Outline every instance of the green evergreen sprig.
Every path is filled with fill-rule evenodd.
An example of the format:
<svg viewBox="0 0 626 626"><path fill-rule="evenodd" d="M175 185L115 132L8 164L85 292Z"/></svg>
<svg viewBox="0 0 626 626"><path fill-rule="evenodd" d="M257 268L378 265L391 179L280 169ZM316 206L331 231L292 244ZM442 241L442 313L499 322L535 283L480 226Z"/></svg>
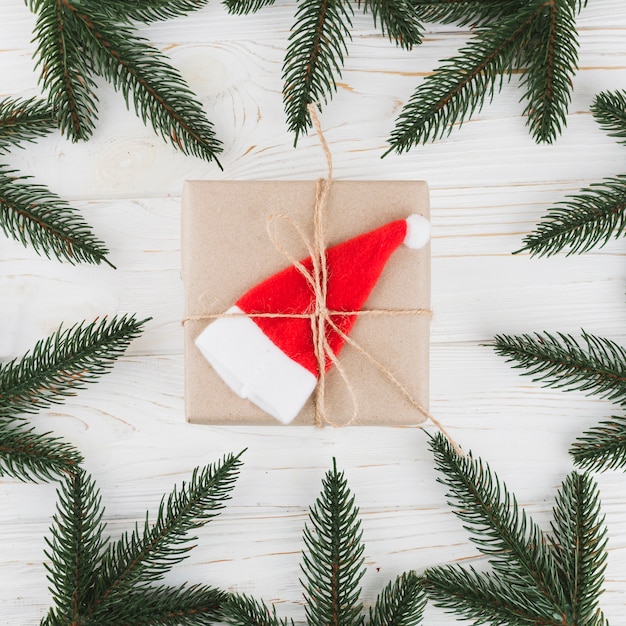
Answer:
<svg viewBox="0 0 626 626"><path fill-rule="evenodd" d="M6 153L13 147L19 146L22 142L30 142L47 135L57 128L57 121L55 113L46 101L34 98L24 100L12 98L5 98L0 101L0 153Z"/></svg>
<svg viewBox="0 0 626 626"><path fill-rule="evenodd" d="M546 332L516 336L499 335L494 338L493 345L495 351L509 362L516 363L512 367L527 370L522 374L534 377L533 382L541 382L544 386L562 389L578 390L625 405L626 401L626 349L610 340L592 335L583 331L580 341L564 333L551 334Z"/></svg>
<svg viewBox="0 0 626 626"><path fill-rule="evenodd" d="M30 245L39 253L72 263L85 262L99 264L103 262L111 265L106 257L108 251L105 245L93 234L92 230L76 210L44 186L26 182L28 177L18 175L5 165L0 164L0 228L5 235L13 238L26 246ZM15 147L21 147L22 142L29 142L53 132L57 127L56 114L46 102L35 98L24 100L5 98L0 101L0 154L5 154Z"/></svg>
<svg viewBox="0 0 626 626"><path fill-rule="evenodd" d="M208 4L208 0L108 0L98 4L98 8L113 19L125 21L132 20L138 21L146 24L187 15L203 7Z"/></svg>
<svg viewBox="0 0 626 626"><path fill-rule="evenodd" d="M333 623L341 623L347 626L361 624L360 581L365 572L363 554L362 531L355 501L343 473L338 472L335 460L332 471L328 472L322 483L322 491L317 501L309 510L309 524L305 525L303 536L305 547L302 557L302 570L305 578L304 583L307 621L310 626L322 626Z"/></svg>
<svg viewBox="0 0 626 626"><path fill-rule="evenodd" d="M364 626L366 621L362 611L360 580L365 572L359 512L343 472L339 472L333 460L333 468L326 475L322 483L322 491L316 502L309 510L309 523L305 526L304 535L305 550L303 554L301 567L304 579L306 617L308 626ZM421 623L426 602L419 578L414 572L407 572L388 584L379 596L369 615L368 626L416 626ZM233 626L288 626L294 622L277 616L275 607L269 607L263 602L247 596L234 594L223 604L220 619Z"/></svg>
<svg viewBox="0 0 626 626"><path fill-rule="evenodd" d="M0 365L0 475L13 476L23 480L48 480L72 473L83 458L74 447L47 433L39 434L25 425L25 414L32 414L53 404L58 404L111 369L114 363L125 351L132 340L140 335L147 320L138 321L134 316L121 316L77 324L67 329L60 328L50 336L37 342L33 348L22 357Z"/></svg>
<svg viewBox="0 0 626 626"><path fill-rule="evenodd" d="M618 138L622 144L626 144L626 91L622 90L612 92L600 92L595 98L591 108L594 117L603 130L605 130L609 136Z"/></svg>
<svg viewBox="0 0 626 626"><path fill-rule="evenodd" d="M296 144L300 133L305 132L311 126L310 115L306 105L322 101L326 103L330 94L336 89L334 74L341 74L341 69L347 50L347 42L350 38L353 10L349 3L338 0L303 0L299 3L295 18L295 25L291 33L285 59L283 72L285 107L289 130L295 133Z"/></svg>
<svg viewBox="0 0 626 626"><path fill-rule="evenodd" d="M517 626L540 624L548 626L609 626L597 604L602 591L606 561L606 529L600 512L598 488L589 476L574 472L567 477L558 493L553 511L552 536L545 533L519 506L515 497L487 464L471 455L460 457L442 435L438 434L431 442L437 468L441 475L438 480L448 488L448 500L475 544L491 565L491 571L478 571L474 568L452 565L428 568L422 576L429 599L436 605L478 624Z"/></svg>
<svg viewBox="0 0 626 626"><path fill-rule="evenodd" d="M0 476L9 476L17 478L23 481L51 481L74 472L84 458L73 446L54 436L50 433L38 434L34 428L28 428L21 424L10 424L0 421Z"/></svg>
<svg viewBox="0 0 626 626"><path fill-rule="evenodd" d="M186 558L191 548L189 534L217 516L229 498L241 465L240 456L230 454L218 463L194 470L191 479L162 500L154 522L150 523L148 513L142 528L139 524L131 534L126 533L116 543L105 540L104 509L94 481L81 469L66 478L61 487L46 554L50 561L47 569L54 605L42 622L42 626L66 626L70 623L85 626L119 626L125 624L136 626L174 625L191 626L216 622L219 607L225 598L225 593L211 587L196 585L176 588L156 585L173 566Z"/></svg>
<svg viewBox="0 0 626 626"><path fill-rule="evenodd" d="M533 256L550 256L567 249L567 255L587 252L597 246L603 247L610 239L623 237L626 226L626 175L617 175L583 189L577 194L551 208L536 227L535 231L526 236L523 241L523 247L517 252L528 251ZM620 143L626 143L626 91L604 92L596 96L592 109L596 121L612 136L620 139Z"/></svg>
<svg viewBox="0 0 626 626"><path fill-rule="evenodd" d="M570 453L578 466L585 469L601 471L611 469L626 468L626 416L612 416L611 418L588 430L575 441L570 448Z"/></svg>
<svg viewBox="0 0 626 626"><path fill-rule="evenodd" d="M456 23L463 26L469 25L474 27L516 12L526 4L526 0L502 0L498 1L490 0L411 0L411 4L417 11L421 19L428 22Z"/></svg>
<svg viewBox="0 0 626 626"><path fill-rule="evenodd" d="M499 335L494 338L493 344L494 350L509 362L515 363L514 367L526 370L523 374L533 377L534 382L541 382L544 386L566 390L580 390L591 396L596 396L613 401L622 407L626 406L626 349L610 340L592 335L583 331L580 341L562 332L555 335L547 333L526 334L521 336ZM614 417L607 421L585 432L572 446L570 450L576 464L581 468L601 470L615 468L626 468L626 418Z"/></svg>
<svg viewBox="0 0 626 626"><path fill-rule="evenodd" d="M131 341L140 335L147 319L140 321L130 314L88 322L83 322L66 329L62 327L50 336L37 342L34 347L20 359L15 359L0 366L0 421L22 419L24 413L34 413L53 404L58 404L111 369L115 361L124 353Z"/></svg>
<svg viewBox="0 0 626 626"><path fill-rule="evenodd" d="M585 2L578 0L532 0L528 2L487 3L483 2L437 3L415 0L415 4L427 18L458 19L461 23L474 25L474 33L468 44L454 57L444 61L435 73L426 77L400 113L390 137L390 151L405 152L417 144L448 135L456 125L460 125L485 104L515 71L524 70L521 85L524 89L523 99L527 101L525 112L532 136L539 142L553 142L565 124L568 105L571 99L572 78L576 69L578 44L575 19Z"/></svg>
<svg viewBox="0 0 626 626"><path fill-rule="evenodd" d="M294 25L291 31L283 65L283 89L285 109L289 130L295 134L295 143L312 125L308 105L313 104L319 107L328 102L336 90L336 80L341 74L345 58L348 52L347 45L351 38L350 30L352 25L353 9L352 3L346 0L301 0L298 6ZM405 49L410 49L421 42L423 29L418 14L412 7L410 0L363 0L362 5L364 11L371 14L377 27L393 42ZM247 14L273 4L273 0L225 0L224 4L231 13Z"/></svg>
<svg viewBox="0 0 626 626"><path fill-rule="evenodd" d="M152 1L145 3L132 2L122 15L123 4L115 1L110 4L86 0L79 2L72 0L29 0L30 9L37 14L35 33L42 82L57 113L61 130L73 141L88 139L92 134L97 116L97 99L94 76L101 75L122 93L129 107L132 99L135 112L143 120L151 124L156 133L184 153L219 163L217 156L221 149L212 125L178 71L169 65L164 55L138 36L129 20L133 18L147 22L189 12L203 3L187 0L171 3Z"/></svg>
<svg viewBox="0 0 626 626"><path fill-rule="evenodd" d="M245 15L246 14L253 13L265 7L272 6L275 2L275 0L223 0L223 4L231 14Z"/></svg>

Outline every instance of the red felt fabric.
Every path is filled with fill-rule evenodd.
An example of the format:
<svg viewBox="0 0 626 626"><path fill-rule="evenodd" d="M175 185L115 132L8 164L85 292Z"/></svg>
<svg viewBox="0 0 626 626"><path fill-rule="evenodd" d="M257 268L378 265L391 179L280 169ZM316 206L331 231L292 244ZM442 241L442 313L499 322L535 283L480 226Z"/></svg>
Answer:
<svg viewBox="0 0 626 626"><path fill-rule="evenodd" d="M312 290L306 280L298 270L291 266L260 283L241 297L236 304L242 311L251 316L264 333L289 357L317 376L318 368L314 350L310 320L293 318L254 318L253 313L311 313L314 309L314 299ZM390 256L402 243L406 235L406 220L398 220L328 249L326 253L328 273L327 308L336 311L357 311L361 310ZM356 320L355 315L334 315L332 320L347 335ZM331 328L327 327L327 339L334 353L338 355L345 341ZM310 272L312 265L309 257L302 263ZM332 363L327 357L325 366L327 371Z"/></svg>

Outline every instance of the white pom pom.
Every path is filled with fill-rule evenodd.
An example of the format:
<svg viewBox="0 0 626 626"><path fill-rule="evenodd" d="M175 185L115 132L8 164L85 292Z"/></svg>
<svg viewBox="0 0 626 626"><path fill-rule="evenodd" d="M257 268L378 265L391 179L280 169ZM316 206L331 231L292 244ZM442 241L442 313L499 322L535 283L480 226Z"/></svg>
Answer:
<svg viewBox="0 0 626 626"><path fill-rule="evenodd" d="M406 235L403 243L413 249L419 249L424 247L430 240L431 228L430 222L423 216L416 214L412 214L406 219L407 227Z"/></svg>

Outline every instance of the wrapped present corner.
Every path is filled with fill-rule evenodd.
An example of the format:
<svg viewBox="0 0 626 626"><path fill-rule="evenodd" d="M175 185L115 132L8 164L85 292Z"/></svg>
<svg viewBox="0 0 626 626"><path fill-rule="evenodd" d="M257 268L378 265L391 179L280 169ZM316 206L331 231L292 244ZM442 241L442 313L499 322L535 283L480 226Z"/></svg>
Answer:
<svg viewBox="0 0 626 626"><path fill-rule="evenodd" d="M425 315L430 305L430 251L425 234L429 212L428 189L425 182L372 182L338 181L331 184L324 216L325 259L328 272L323 288L328 321L323 332L330 358L316 354L311 312L315 307L310 241L313 237L313 215L317 185L316 181L276 182L187 181L184 188L181 244L185 295L185 412L189 422L212 424L316 424L318 395L312 392L323 383L324 413L329 424L410 425L424 422L428 401L429 315ZM277 242L268 233L268 225L277 214L285 220Z"/></svg>

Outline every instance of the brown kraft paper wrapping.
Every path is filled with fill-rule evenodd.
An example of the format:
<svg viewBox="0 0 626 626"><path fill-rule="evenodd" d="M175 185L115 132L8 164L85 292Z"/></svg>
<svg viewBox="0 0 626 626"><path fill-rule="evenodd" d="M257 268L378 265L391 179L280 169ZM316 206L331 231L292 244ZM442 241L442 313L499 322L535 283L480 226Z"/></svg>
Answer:
<svg viewBox="0 0 626 626"><path fill-rule="evenodd" d="M182 271L185 294L185 415L189 422L207 424L249 425L282 425L250 401L236 395L204 359L193 341L212 320L198 317L223 313L253 286L289 265L287 258L275 248L267 232L268 216L278 214L287 215L298 223L311 240L317 181L186 181L183 192L182 229ZM334 181L325 212L325 244L326 248L416 212L429 218L428 185L422 181ZM430 315L360 316L349 336L385 367L424 409L428 410ZM352 346L346 344L338 356L358 402L357 416L351 424L393 426L421 424L426 418L382 372ZM365 309L403 310L430 308L430 249L429 245L419 251L402 246L393 253L365 305ZM325 377L325 406L329 421L336 425L348 423L354 412L351 394L333 366ZM304 243L293 228L280 224L276 230L279 243L298 260L309 256ZM313 425L315 411L313 394L291 425Z"/></svg>

